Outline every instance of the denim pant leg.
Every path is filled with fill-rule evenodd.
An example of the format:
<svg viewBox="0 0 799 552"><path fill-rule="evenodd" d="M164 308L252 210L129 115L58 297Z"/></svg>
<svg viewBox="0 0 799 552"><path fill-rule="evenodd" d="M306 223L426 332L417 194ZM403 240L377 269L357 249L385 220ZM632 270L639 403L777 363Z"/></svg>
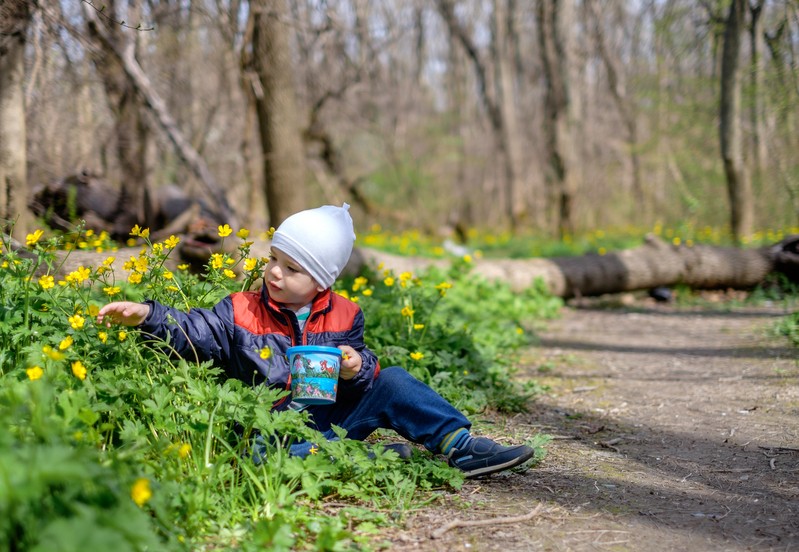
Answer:
<svg viewBox="0 0 799 552"><path fill-rule="evenodd" d="M432 452L438 452L438 446L446 434L461 428L470 428L471 424L465 416L430 387L415 378L402 368L397 366L382 369L369 391L357 399L338 401L332 405L318 405L307 407L316 428L328 438L335 437L330 425L336 425L345 429L348 438L363 440L378 428L391 429L411 442L420 443Z"/></svg>

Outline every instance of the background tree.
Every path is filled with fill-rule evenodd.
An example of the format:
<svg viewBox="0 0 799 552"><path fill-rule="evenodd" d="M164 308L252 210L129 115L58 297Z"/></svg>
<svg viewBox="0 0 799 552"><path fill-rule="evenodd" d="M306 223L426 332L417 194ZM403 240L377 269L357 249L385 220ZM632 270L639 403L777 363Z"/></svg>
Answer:
<svg viewBox="0 0 799 552"><path fill-rule="evenodd" d="M545 82L544 123L543 128L547 162L547 178L551 191L549 196L555 209L555 224L560 238L574 234L575 226L573 204L575 195L573 183L572 143L571 88L569 77L570 63L568 34L572 19L572 12L567 7L568 3L561 3L551 0L537 0L537 16L539 44Z"/></svg>
<svg viewBox="0 0 799 552"><path fill-rule="evenodd" d="M256 0L251 4L253 23L252 44L254 68L259 80L261 94L255 96L255 101L262 148L264 185L270 224L276 226L291 214L309 207L305 189L305 165L294 93L294 86L291 55L288 41L287 12L284 0Z"/></svg>
<svg viewBox="0 0 799 552"><path fill-rule="evenodd" d="M721 152L727 183L731 214L731 225L734 236L739 241L751 234L754 222L751 183L749 175L744 164L741 125L741 93L740 56L742 32L744 28L747 0L732 0L725 25L721 75L720 132Z"/></svg>
<svg viewBox="0 0 799 552"><path fill-rule="evenodd" d="M31 230L32 218L27 208L27 134L25 112L25 60L24 55L28 28L38 3L25 0L0 0L0 225L5 232L9 224L13 224L13 236L20 240Z"/></svg>

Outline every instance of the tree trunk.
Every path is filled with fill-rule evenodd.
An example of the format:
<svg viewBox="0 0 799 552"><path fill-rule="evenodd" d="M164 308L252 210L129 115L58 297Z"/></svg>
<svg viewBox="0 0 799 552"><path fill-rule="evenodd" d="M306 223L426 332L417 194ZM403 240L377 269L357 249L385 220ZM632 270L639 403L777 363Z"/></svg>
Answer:
<svg viewBox="0 0 799 552"><path fill-rule="evenodd" d="M32 229L33 219L27 205L26 131L24 87L24 54L27 29L36 5L25 0L0 0L0 227L5 233L9 225L13 225L13 236L21 240Z"/></svg>
<svg viewBox="0 0 799 552"><path fill-rule="evenodd" d="M767 162L767 152L764 125L764 116L765 110L764 105L762 47L763 26L762 14L765 0L760 0L754 5L750 4L749 8L751 15L751 23L749 32L751 56L751 112L752 144L754 172L758 180L762 179L762 174Z"/></svg>
<svg viewBox="0 0 799 552"><path fill-rule="evenodd" d="M731 226L733 234L739 243L752 233L754 220L752 192L750 179L743 162L743 152L740 117L741 113L741 91L740 58L741 40L747 0L732 0L725 25L721 75L720 131L721 154L726 177L731 213Z"/></svg>
<svg viewBox="0 0 799 552"><path fill-rule="evenodd" d="M539 278L553 295L565 298L644 290L660 286L684 285L696 289L749 289L760 283L772 272L782 272L794 281L799 281L799 235L794 235L775 245L754 249L746 249L729 247L672 245L650 235L640 247L602 255L590 254L581 256L544 259L485 259L475 261L473 272L489 279L507 282L514 291L521 291L534 285ZM373 266L382 265L386 270L417 272L431 265L448 267L449 261L402 257L360 247L353 255L347 271L353 273L366 265Z"/></svg>
<svg viewBox="0 0 799 552"><path fill-rule="evenodd" d="M285 218L298 211L309 208L306 187L305 160L299 128L287 27L285 0L257 0L251 3L253 22L253 64L263 94L255 99L263 157L265 194L267 199L270 224L277 227Z"/></svg>
<svg viewBox="0 0 799 552"><path fill-rule="evenodd" d="M546 85L544 107L544 130L548 168L547 179L551 191L550 196L555 206L555 225L561 238L574 234L575 226L573 208L574 197L572 167L570 153L573 148L570 127L570 97L568 40L564 35L566 24L571 18L563 12L570 2L559 3L552 0L538 0L536 13L539 30L539 45Z"/></svg>
<svg viewBox="0 0 799 552"><path fill-rule="evenodd" d="M525 216L526 207L519 202L517 197L523 186L523 173L521 143L518 125L518 116L514 91L513 56L514 48L508 26L510 13L506 12L505 0L493 0L494 16L494 49L496 73L497 100L501 113L502 124L501 129L506 157L505 165L505 199L504 212L511 225L511 230L516 231L520 218Z"/></svg>
<svg viewBox="0 0 799 552"><path fill-rule="evenodd" d="M131 56L135 55L135 38L127 38L120 25L111 23L105 30L105 39L114 46L112 50L101 47L92 49L91 53L95 68L102 79L110 110L114 115L114 141L117 160L119 164L119 175L120 193L114 218L115 234L119 234L137 224L148 225L145 215L150 211L145 205L145 198L149 197L147 186L147 173L146 152L149 135L134 85L127 76L121 61L113 52L131 50ZM104 41L98 36L102 29L96 24L88 25L89 35L96 44L101 45ZM118 20L116 1L111 1L107 11Z"/></svg>

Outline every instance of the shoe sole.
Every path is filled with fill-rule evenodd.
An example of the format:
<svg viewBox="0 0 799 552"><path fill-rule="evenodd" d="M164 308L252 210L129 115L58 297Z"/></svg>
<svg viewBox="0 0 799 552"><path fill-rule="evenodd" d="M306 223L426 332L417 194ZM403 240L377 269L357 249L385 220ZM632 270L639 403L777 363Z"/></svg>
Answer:
<svg viewBox="0 0 799 552"><path fill-rule="evenodd" d="M467 479L488 475L514 467L522 464L532 458L535 453L533 449L530 452L521 456L512 459L504 463L474 469L467 471L462 471Z"/></svg>

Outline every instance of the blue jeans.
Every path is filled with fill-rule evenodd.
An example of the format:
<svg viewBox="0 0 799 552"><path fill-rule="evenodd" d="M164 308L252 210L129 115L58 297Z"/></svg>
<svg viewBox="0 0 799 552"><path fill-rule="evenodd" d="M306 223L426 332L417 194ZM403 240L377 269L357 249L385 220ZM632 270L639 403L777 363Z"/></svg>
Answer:
<svg viewBox="0 0 799 552"><path fill-rule="evenodd" d="M391 429L409 441L421 444L433 453L438 452L438 446L447 434L461 428L469 429L472 425L463 414L427 385L415 378L402 368L396 366L382 369L368 392L359 397L349 400L340 400L331 405L313 405L306 408L311 415L311 426L323 433L327 439L333 439L335 435L330 426L335 425L347 430L347 438L363 440L378 428ZM305 442L291 446L291 454L305 456Z"/></svg>

